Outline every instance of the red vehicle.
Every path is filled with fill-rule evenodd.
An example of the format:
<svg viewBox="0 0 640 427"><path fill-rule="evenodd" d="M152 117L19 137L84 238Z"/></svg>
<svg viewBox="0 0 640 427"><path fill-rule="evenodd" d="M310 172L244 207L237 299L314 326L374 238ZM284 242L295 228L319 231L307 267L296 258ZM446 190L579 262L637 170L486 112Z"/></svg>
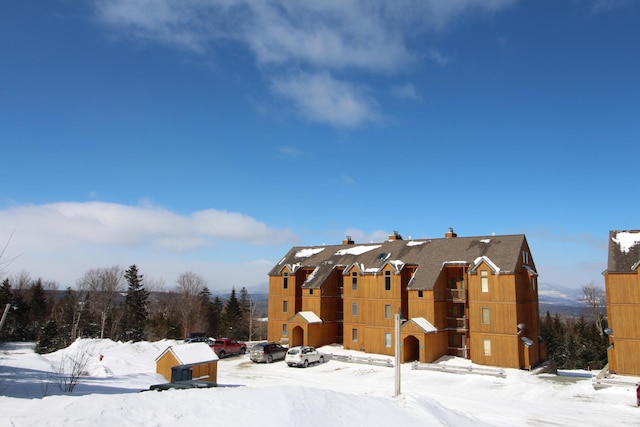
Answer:
<svg viewBox="0 0 640 427"><path fill-rule="evenodd" d="M247 350L247 347L245 343L240 341L234 340L227 338L221 338L215 340L211 347L221 360L227 355L240 354L245 354Z"/></svg>

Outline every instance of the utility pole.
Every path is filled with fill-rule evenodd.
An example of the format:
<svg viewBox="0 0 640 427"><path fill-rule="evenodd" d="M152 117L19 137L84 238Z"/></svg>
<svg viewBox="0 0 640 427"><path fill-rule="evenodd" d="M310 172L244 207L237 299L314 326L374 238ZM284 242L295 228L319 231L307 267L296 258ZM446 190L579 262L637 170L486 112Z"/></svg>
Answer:
<svg viewBox="0 0 640 427"><path fill-rule="evenodd" d="M394 397L400 396L401 392L401 380L400 357L400 331L401 315L400 311L395 314L395 393Z"/></svg>

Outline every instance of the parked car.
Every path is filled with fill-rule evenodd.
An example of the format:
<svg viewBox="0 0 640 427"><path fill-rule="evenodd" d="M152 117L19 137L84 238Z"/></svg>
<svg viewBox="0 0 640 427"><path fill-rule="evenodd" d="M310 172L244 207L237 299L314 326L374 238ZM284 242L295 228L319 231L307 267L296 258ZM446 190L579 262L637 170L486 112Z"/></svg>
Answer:
<svg viewBox="0 0 640 427"><path fill-rule="evenodd" d="M238 354L244 355L247 350L247 345L243 342L227 338L221 338L215 340L210 346L218 356L222 360L226 355Z"/></svg>
<svg viewBox="0 0 640 427"><path fill-rule="evenodd" d="M284 360L287 350L287 348L279 344L272 342L267 342L265 343L259 343L253 346L250 352L250 358L254 363L260 362L272 363L275 360Z"/></svg>
<svg viewBox="0 0 640 427"><path fill-rule="evenodd" d="M289 367L297 366L306 368L309 364L314 363L324 363L324 355L316 350L314 347L308 346L297 346L289 349L286 354L285 361Z"/></svg>
<svg viewBox="0 0 640 427"><path fill-rule="evenodd" d="M202 342L206 343L211 346L213 345L214 341L212 338L203 336L200 336L196 337L191 337L184 340L184 343L193 343Z"/></svg>

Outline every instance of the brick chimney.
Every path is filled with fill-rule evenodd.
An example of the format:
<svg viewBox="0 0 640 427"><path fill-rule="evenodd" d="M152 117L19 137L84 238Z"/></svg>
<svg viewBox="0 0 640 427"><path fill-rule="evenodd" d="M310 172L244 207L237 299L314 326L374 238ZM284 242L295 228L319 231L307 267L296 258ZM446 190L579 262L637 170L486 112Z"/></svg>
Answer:
<svg viewBox="0 0 640 427"><path fill-rule="evenodd" d="M388 238L388 240L392 241L397 240L403 240L401 235L396 231L394 229L392 236L391 234Z"/></svg>
<svg viewBox="0 0 640 427"><path fill-rule="evenodd" d="M457 236L458 235L454 232L452 227L450 227L448 232L445 233L445 238L456 238Z"/></svg>
<svg viewBox="0 0 640 427"><path fill-rule="evenodd" d="M343 245L353 245L354 243L351 236L347 235L345 239L342 242Z"/></svg>

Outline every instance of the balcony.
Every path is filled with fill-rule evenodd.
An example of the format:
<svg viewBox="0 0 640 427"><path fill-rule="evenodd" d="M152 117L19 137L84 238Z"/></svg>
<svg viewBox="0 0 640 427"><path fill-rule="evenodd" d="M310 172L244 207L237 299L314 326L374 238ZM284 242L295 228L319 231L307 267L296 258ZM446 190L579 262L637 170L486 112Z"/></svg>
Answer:
<svg viewBox="0 0 640 427"><path fill-rule="evenodd" d="M447 301L460 302L466 302L467 300L467 290L465 289L447 289Z"/></svg>
<svg viewBox="0 0 640 427"><path fill-rule="evenodd" d="M463 317L462 318L454 317L448 317L447 320L447 327L449 330L453 330L463 332L468 331L468 319Z"/></svg>

